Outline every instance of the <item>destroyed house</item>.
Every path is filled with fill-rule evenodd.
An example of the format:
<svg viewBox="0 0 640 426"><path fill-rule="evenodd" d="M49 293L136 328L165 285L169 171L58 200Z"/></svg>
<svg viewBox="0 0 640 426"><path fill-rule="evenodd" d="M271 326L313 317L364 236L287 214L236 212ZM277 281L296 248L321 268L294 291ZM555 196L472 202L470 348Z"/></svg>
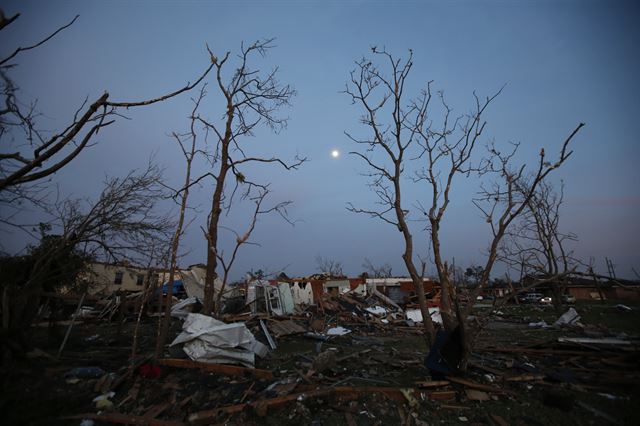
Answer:
<svg viewBox="0 0 640 426"><path fill-rule="evenodd" d="M115 291L135 292L142 291L148 270L145 268L125 263L112 263L93 262L88 265L88 271L80 278L89 283L89 292L92 294L102 293L103 294L109 294ZM157 280L158 276L152 277Z"/></svg>
<svg viewBox="0 0 640 426"><path fill-rule="evenodd" d="M624 280L598 276L578 275L569 275L561 281L546 282L536 286L534 290L547 296L553 296L553 288L557 286L562 289L562 293L573 296L578 300L617 300L640 301L640 281ZM523 286L529 286L534 277L525 277L523 281ZM535 277L536 280L544 277Z"/></svg>
<svg viewBox="0 0 640 426"><path fill-rule="evenodd" d="M621 279L615 280L599 280L595 281L584 277L571 277L566 285L566 290L565 292L573 296L578 300L615 300L640 301L640 283L636 281L625 280Z"/></svg>
<svg viewBox="0 0 640 426"><path fill-rule="evenodd" d="M290 290L294 305L311 305L316 304L322 299L323 295L337 296L349 292L364 296L368 295L374 289L386 296L396 303L407 303L415 294L415 287L412 281L407 277L385 278L330 278L320 279L316 277L304 277L300 278L281 279L264 281L255 280L247 286L258 284L267 283L272 286L280 288L281 293L283 289L283 284L287 284ZM424 290L428 295L434 293L438 290L437 283L425 277L424 282Z"/></svg>
<svg viewBox="0 0 640 426"><path fill-rule="evenodd" d="M367 278L366 281L367 286L374 285L378 291L388 297L396 303L405 303L415 295L415 286L412 280L408 277L392 277L390 278ZM423 278L424 293L428 295L436 292L439 288L438 284L429 278Z"/></svg>

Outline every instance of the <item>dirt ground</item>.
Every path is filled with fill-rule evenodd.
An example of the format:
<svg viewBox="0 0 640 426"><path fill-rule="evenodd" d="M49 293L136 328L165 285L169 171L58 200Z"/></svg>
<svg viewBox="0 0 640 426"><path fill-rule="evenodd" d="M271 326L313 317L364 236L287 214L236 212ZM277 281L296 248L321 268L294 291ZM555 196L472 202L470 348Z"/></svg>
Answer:
<svg viewBox="0 0 640 426"><path fill-rule="evenodd" d="M575 307L584 327L562 328L533 328L529 324L544 321L551 325L558 317L551 307L513 305L501 308L480 334L467 374L461 380L451 377L434 379L425 367L426 345L417 328L339 323L353 332L324 341L294 334L277 339L278 348L266 358L257 360L256 369L273 372L273 379L258 379L250 375L232 376L189 368L159 367L159 378L128 367L134 363L138 368L153 350L158 318L144 318L140 331L140 357L131 360L133 320L120 325L107 322L87 322L74 325L61 358L54 358L67 327L34 327L29 341L32 351L2 367L2 394L0 401L4 425L77 425L100 411L92 400L110 388L116 393L102 412L126 414L120 423L141 424L318 425L425 424L542 425L640 424L639 365L640 305L625 304L632 310L617 307L615 301L578 303ZM561 337L617 338L625 344L559 343ZM68 373L76 367L100 367L106 374L93 378L73 378ZM328 363L311 375L320 354L327 354ZM170 349L171 358L186 358L179 348ZM180 332L180 320L173 320L171 337ZM256 325L252 333L264 342L264 336ZM477 307L478 317L491 307ZM109 424L95 417L93 424ZM278 404L263 403L277 399L284 401Z"/></svg>

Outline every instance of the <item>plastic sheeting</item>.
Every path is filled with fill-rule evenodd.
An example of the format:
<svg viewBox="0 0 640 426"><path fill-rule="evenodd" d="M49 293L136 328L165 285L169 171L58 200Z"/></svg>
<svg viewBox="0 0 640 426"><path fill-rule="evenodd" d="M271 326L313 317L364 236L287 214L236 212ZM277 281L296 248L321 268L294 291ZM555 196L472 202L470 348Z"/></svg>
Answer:
<svg viewBox="0 0 640 426"><path fill-rule="evenodd" d="M190 297L182 300L175 304L171 308L171 316L177 318L184 319L190 314L189 307L193 305L198 304L199 302L198 298L194 297Z"/></svg>
<svg viewBox="0 0 640 426"><path fill-rule="evenodd" d="M224 364L239 364L252 368L255 364L255 355L262 357L268 353L268 347L256 340L244 323L226 323L204 315L189 313L183 325L183 330L170 345L173 346L184 343L183 350L192 360Z"/></svg>
<svg viewBox="0 0 640 426"><path fill-rule="evenodd" d="M420 309L409 309L405 311L406 318L413 321L420 324L423 320L422 314ZM432 321L437 323L442 324L442 319L439 308L428 308Z"/></svg>

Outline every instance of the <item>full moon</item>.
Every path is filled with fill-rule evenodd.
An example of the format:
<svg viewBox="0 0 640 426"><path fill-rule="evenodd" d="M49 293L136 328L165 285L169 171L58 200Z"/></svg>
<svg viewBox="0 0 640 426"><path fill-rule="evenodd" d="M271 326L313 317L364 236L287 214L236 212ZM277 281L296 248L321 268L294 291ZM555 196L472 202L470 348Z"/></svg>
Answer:
<svg viewBox="0 0 640 426"><path fill-rule="evenodd" d="M331 155L334 158L338 158L340 154L338 150L332 150Z"/></svg>

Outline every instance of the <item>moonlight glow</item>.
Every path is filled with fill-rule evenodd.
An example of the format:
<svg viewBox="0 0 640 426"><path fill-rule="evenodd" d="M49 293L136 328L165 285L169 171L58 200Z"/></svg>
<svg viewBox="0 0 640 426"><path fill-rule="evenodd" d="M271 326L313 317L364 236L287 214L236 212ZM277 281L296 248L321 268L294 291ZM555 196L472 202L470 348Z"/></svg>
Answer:
<svg viewBox="0 0 640 426"><path fill-rule="evenodd" d="M337 150L332 150L331 155L334 158L338 158L340 154L341 153Z"/></svg>

